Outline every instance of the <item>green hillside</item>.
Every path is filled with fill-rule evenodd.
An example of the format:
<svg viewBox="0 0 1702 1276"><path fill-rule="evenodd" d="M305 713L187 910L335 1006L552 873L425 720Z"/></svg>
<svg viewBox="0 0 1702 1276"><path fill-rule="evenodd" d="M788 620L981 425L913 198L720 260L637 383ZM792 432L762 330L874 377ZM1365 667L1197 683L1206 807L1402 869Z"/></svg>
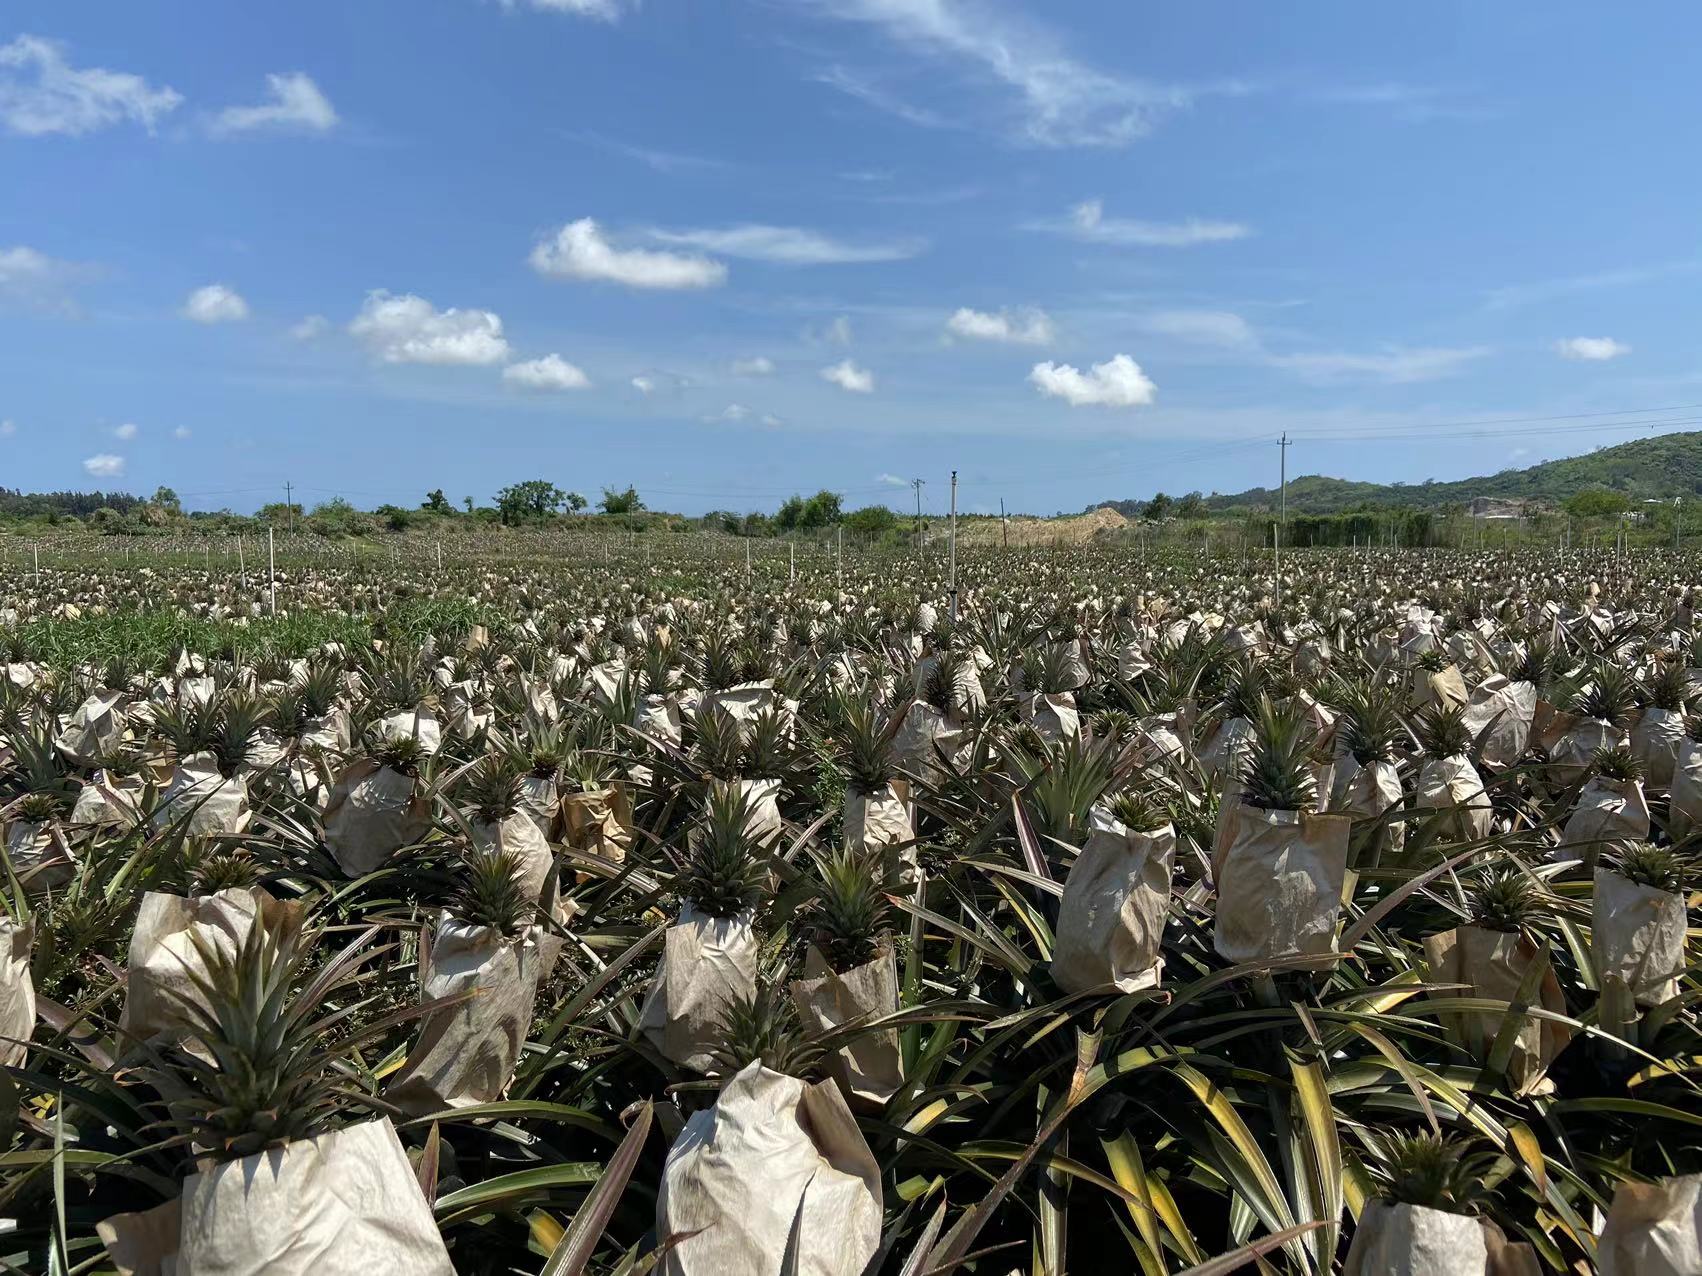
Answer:
<svg viewBox="0 0 1702 1276"><path fill-rule="evenodd" d="M1369 505L1429 509L1465 504L1476 497L1519 498L1558 504L1579 491L1596 487L1619 491L1634 500L1702 496L1702 432L1683 432L1636 440L1589 453L1489 475L1447 482L1381 484L1310 475L1289 480L1287 495L1289 512L1327 514ZM1278 489L1260 487L1234 494L1211 494L1204 499L1209 510L1222 512L1276 506L1279 496ZM1144 502L1125 500L1104 503L1129 517L1139 517Z"/></svg>

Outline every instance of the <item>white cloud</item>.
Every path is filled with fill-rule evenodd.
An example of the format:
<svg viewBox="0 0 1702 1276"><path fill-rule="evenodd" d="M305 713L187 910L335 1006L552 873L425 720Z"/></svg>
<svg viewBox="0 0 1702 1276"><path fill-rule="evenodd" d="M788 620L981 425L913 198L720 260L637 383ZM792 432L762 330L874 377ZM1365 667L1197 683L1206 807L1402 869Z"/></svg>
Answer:
<svg viewBox="0 0 1702 1276"><path fill-rule="evenodd" d="M1606 361L1631 353L1631 347L1612 338L1572 337L1556 342L1556 351L1567 359L1589 361Z"/></svg>
<svg viewBox="0 0 1702 1276"><path fill-rule="evenodd" d="M338 117L330 102L310 77L301 72L268 74L269 100L261 105L226 108L214 117L210 127L216 136L263 130L327 132L338 123Z"/></svg>
<svg viewBox="0 0 1702 1276"><path fill-rule="evenodd" d="M118 440L128 441L135 439L139 431L139 427L133 423L124 423L114 428L113 433Z"/></svg>
<svg viewBox="0 0 1702 1276"><path fill-rule="evenodd" d="M181 313L183 317L198 323L207 324L239 321L248 318L249 308L244 298L229 286L221 283L213 283L197 289L186 299Z"/></svg>
<svg viewBox="0 0 1702 1276"><path fill-rule="evenodd" d="M553 237L537 243L529 257L531 266L539 273L558 277L618 283L631 287L650 289L685 289L714 287L724 282L728 271L723 263L704 256L640 249L619 249L609 243L594 219L583 218L562 226Z"/></svg>
<svg viewBox="0 0 1702 1276"><path fill-rule="evenodd" d="M1093 365L1086 375L1072 365L1047 362L1035 364L1028 378L1043 395L1062 398L1072 406L1137 407L1152 404L1157 388L1130 356L1118 354L1106 362Z"/></svg>
<svg viewBox="0 0 1702 1276"><path fill-rule="evenodd" d="M889 473L880 473L875 480L880 484L897 488L910 487L910 481Z"/></svg>
<svg viewBox="0 0 1702 1276"><path fill-rule="evenodd" d="M306 342L315 340L327 332L330 324L324 315L313 314L305 317L291 328L289 334L296 341Z"/></svg>
<svg viewBox="0 0 1702 1276"><path fill-rule="evenodd" d="M157 121L182 103L182 96L168 87L152 87L141 76L97 68L72 68L65 59L63 44L30 35L21 35L0 48L0 123L12 133L25 136L82 135L126 120L135 121L151 132Z"/></svg>
<svg viewBox="0 0 1702 1276"><path fill-rule="evenodd" d="M379 290L369 293L358 316L349 324L349 331L384 362L484 366L505 362L510 352L500 317L490 311L450 309L439 312L428 300L414 295L395 295Z"/></svg>
<svg viewBox="0 0 1702 1276"><path fill-rule="evenodd" d="M1309 381L1327 384L1345 380L1368 379L1393 384L1407 384L1443 378L1462 370L1465 365L1490 353L1487 347L1453 348L1428 347L1424 348L1388 347L1377 353L1319 352L1269 356L1267 361L1273 366L1291 371Z"/></svg>
<svg viewBox="0 0 1702 1276"><path fill-rule="evenodd" d="M96 272L90 266L56 259L27 246L16 245L8 248L0 248L0 300L16 301L31 307L63 312L74 312L76 308L70 298L70 289L74 284Z"/></svg>
<svg viewBox="0 0 1702 1276"><path fill-rule="evenodd" d="M642 394L647 395L651 394L655 388L655 383L651 378L644 376L633 376L629 383Z"/></svg>
<svg viewBox="0 0 1702 1276"><path fill-rule="evenodd" d="M704 419L709 422L728 422L735 423L747 420L751 414L749 409L743 405L735 402L728 405L719 413Z"/></svg>
<svg viewBox="0 0 1702 1276"><path fill-rule="evenodd" d="M1251 234L1251 229L1243 223L1193 218L1174 222L1164 222L1105 217L1102 200L1092 199L1075 206L1066 217L1026 222L1027 229L1063 234L1082 242L1122 247L1184 247L1242 239Z"/></svg>
<svg viewBox="0 0 1702 1276"><path fill-rule="evenodd" d="M849 264L885 262L914 258L927 248L926 240L910 239L855 244L804 228L747 224L722 229L650 230L649 235L658 242L674 246L698 248L728 256L791 265Z"/></svg>
<svg viewBox="0 0 1702 1276"><path fill-rule="evenodd" d="M628 6L626 0L527 0L530 6L535 9L612 22L617 20ZM510 8L514 6L516 0L503 0L504 8ZM631 4L636 7L637 0L631 0Z"/></svg>
<svg viewBox="0 0 1702 1276"><path fill-rule="evenodd" d="M1122 146L1147 133L1162 116L1187 106L1192 95L1184 90L1153 85L1100 71L1071 57L1048 30L981 5L971 7L946 0L818 0L817 7L831 16L875 26L912 56L935 56L962 65L969 81L984 82L989 78L1015 92L1022 106L1018 136L1031 143L1052 146ZM842 70L840 88L877 106L895 110Z"/></svg>
<svg viewBox="0 0 1702 1276"><path fill-rule="evenodd" d="M946 326L949 333L959 337L1016 344L1049 345L1056 337L1051 319L1041 310L1020 311L1014 314L1005 310L994 313L977 311L969 308L959 308L949 319Z"/></svg>
<svg viewBox="0 0 1702 1276"><path fill-rule="evenodd" d="M1141 327L1147 332L1180 340L1227 349L1257 350L1261 340L1244 318L1232 312L1199 310L1160 311L1146 316L1139 321Z"/></svg>
<svg viewBox="0 0 1702 1276"><path fill-rule="evenodd" d="M9 419L4 420L0 420L0 437L10 437L16 434L17 428L15 422Z"/></svg>
<svg viewBox="0 0 1702 1276"><path fill-rule="evenodd" d="M773 428L779 428L785 426L785 421L775 414L767 413L761 419L761 424L766 427Z"/></svg>
<svg viewBox="0 0 1702 1276"><path fill-rule="evenodd" d="M192 432L190 428L186 426L180 425L173 430L173 437L180 441L187 440L192 437Z"/></svg>
<svg viewBox="0 0 1702 1276"><path fill-rule="evenodd" d="M86 458L82 463L85 471L92 476L105 478L120 477L125 473L126 461L122 456L108 453L100 453Z"/></svg>
<svg viewBox="0 0 1702 1276"><path fill-rule="evenodd" d="M873 373L856 365L852 360L846 359L837 364L821 369L820 376L825 380L849 392L860 393L871 393L876 385Z"/></svg>
<svg viewBox="0 0 1702 1276"><path fill-rule="evenodd" d="M505 368L502 374L504 381L535 390L564 391L587 388L592 383L582 369L553 353L534 360L514 363Z"/></svg>
<svg viewBox="0 0 1702 1276"><path fill-rule="evenodd" d="M844 346L851 346L853 339L852 327L848 317L842 315L835 318L826 328L823 338L829 343Z"/></svg>
<svg viewBox="0 0 1702 1276"><path fill-rule="evenodd" d="M762 356L735 360L732 365L732 371L734 375L743 376L765 376L773 374L775 370L775 366L771 360Z"/></svg>

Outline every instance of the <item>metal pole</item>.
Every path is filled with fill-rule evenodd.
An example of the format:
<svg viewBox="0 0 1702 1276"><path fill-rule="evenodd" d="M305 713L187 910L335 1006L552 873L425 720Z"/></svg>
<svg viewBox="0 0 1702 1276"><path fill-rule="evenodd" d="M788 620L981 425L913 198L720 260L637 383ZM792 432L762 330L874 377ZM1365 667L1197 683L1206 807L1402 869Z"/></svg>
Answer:
<svg viewBox="0 0 1702 1276"><path fill-rule="evenodd" d="M275 558L274 531L269 526L268 531L268 577L271 615L275 617L277 612L276 603Z"/></svg>
<svg viewBox="0 0 1702 1276"><path fill-rule="evenodd" d="M836 535L837 547L836 551L837 559L837 569L838 587L842 593L844 587L843 568L843 523L836 527Z"/></svg>
<svg viewBox="0 0 1702 1276"><path fill-rule="evenodd" d="M789 582L795 582L795 542L788 541L789 555Z"/></svg>
<svg viewBox="0 0 1702 1276"><path fill-rule="evenodd" d="M1008 551L1008 521L1006 516L1004 499L1002 497L1000 501L1001 509L1001 521L1003 536L1003 547Z"/></svg>
<svg viewBox="0 0 1702 1276"><path fill-rule="evenodd" d="M35 584L39 587L40 583L39 548L39 543L32 543L32 552L33 556Z"/></svg>
<svg viewBox="0 0 1702 1276"><path fill-rule="evenodd" d="M958 617L958 594L956 582L956 548L957 514L956 507L957 473L954 469L951 473L950 517L949 568L949 582L950 616L954 624Z"/></svg>
<svg viewBox="0 0 1702 1276"><path fill-rule="evenodd" d="M242 591L246 592L247 587L246 574L245 555L242 535L239 533L237 538L239 555L239 571Z"/></svg>
<svg viewBox="0 0 1702 1276"><path fill-rule="evenodd" d="M293 485L288 481L286 481L286 508L288 523L288 530L293 533Z"/></svg>
<svg viewBox="0 0 1702 1276"><path fill-rule="evenodd" d="M435 548L436 550L437 570L441 573L443 565L441 540L437 540Z"/></svg>
<svg viewBox="0 0 1702 1276"><path fill-rule="evenodd" d="M750 580L752 570L750 540L748 534L745 538L745 553L747 573L747 581Z"/></svg>
<svg viewBox="0 0 1702 1276"><path fill-rule="evenodd" d="M916 498L916 544L919 551L922 547L922 522L920 498L921 489L924 484L924 480L918 478L912 480L912 485Z"/></svg>

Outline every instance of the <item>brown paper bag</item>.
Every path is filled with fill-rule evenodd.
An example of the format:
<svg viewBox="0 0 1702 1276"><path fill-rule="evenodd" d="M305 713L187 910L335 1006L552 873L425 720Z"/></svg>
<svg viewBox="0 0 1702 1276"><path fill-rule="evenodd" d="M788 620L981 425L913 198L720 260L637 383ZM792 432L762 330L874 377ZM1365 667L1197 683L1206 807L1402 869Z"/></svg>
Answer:
<svg viewBox="0 0 1702 1276"><path fill-rule="evenodd" d="M623 864L633 839L631 802L624 784L615 784L590 792L567 792L561 795L559 807L565 845L583 854L597 856L613 864Z"/></svg>
<svg viewBox="0 0 1702 1276"><path fill-rule="evenodd" d="M1024 697L1021 703L1021 714L1023 721L1031 725L1041 738L1049 743L1058 743L1079 737L1081 733L1081 721L1072 692L1046 694L1035 693Z"/></svg>
<svg viewBox="0 0 1702 1276"><path fill-rule="evenodd" d="M657 1271L666 1276L777 1276L792 1251L799 1276L860 1276L879 1245L882 1215L880 1171L840 1092L830 1083L809 1084L767 1069L756 1061L727 1082L712 1108L693 1114L668 1154L656 1206L656 1235L689 1237L667 1252Z"/></svg>
<svg viewBox="0 0 1702 1276"><path fill-rule="evenodd" d="M1591 938L1592 958L1600 987L1611 977L1625 982L1640 1006L1656 1006L1678 995L1678 979L1685 968L1686 904L1684 894L1663 891L1629 881L1612 870L1599 868L1595 871Z"/></svg>
<svg viewBox="0 0 1702 1276"><path fill-rule="evenodd" d="M115 751L124 737L127 725L124 709L128 697L119 691L98 690L86 698L69 719L55 740L55 747L68 760L78 766L89 767Z"/></svg>
<svg viewBox="0 0 1702 1276"><path fill-rule="evenodd" d="M1473 689L1461 719L1475 741L1489 727L1481 748L1481 759L1488 765L1504 769L1515 765L1523 755L1530 742L1537 703L1536 688L1528 681L1512 681L1502 675L1493 675Z"/></svg>
<svg viewBox="0 0 1702 1276"><path fill-rule="evenodd" d="M21 924L8 917L0 916L0 1067L19 1067L25 1062L36 1016L36 1000L30 966L34 929L32 924Z"/></svg>
<svg viewBox="0 0 1702 1276"><path fill-rule="evenodd" d="M1598 1245L1599 1276L1695 1276L1702 1271L1702 1174L1656 1180L1652 1183L1622 1182L1616 1190Z"/></svg>
<svg viewBox="0 0 1702 1276"><path fill-rule="evenodd" d="M1415 788L1415 806L1420 809L1440 811L1438 836L1445 841L1468 842L1487 838L1491 828L1492 803L1475 768L1464 755L1445 758L1427 758L1421 767Z"/></svg>
<svg viewBox="0 0 1702 1276"><path fill-rule="evenodd" d="M474 819L469 821L475 851L486 853L512 852L520 859L520 880L531 898L544 910L553 910L559 893L559 883L552 887L550 881L555 864L555 856L550 844L530 817L518 809L496 824Z"/></svg>
<svg viewBox="0 0 1702 1276"><path fill-rule="evenodd" d="M419 1035L404 1064L387 1088L388 1097L411 1116L501 1100L510 1081L530 1027L542 967L538 927L509 942L489 928L467 925L442 912L428 943L421 944L420 977L422 1001L474 990L473 999L432 1013L421 1022Z"/></svg>
<svg viewBox="0 0 1702 1276"><path fill-rule="evenodd" d="M871 961L842 974L834 971L815 946L806 949L803 978L791 981L789 989L804 1024L812 1033L825 1033L892 1015L900 1008L895 956L889 944ZM903 1083L901 1050L896 1029L864 1032L831 1052L826 1061L828 1069L847 1097L883 1106Z"/></svg>
<svg viewBox="0 0 1702 1276"><path fill-rule="evenodd" d="M389 1119L352 1126L191 1174L183 1186L178 1270L189 1276L376 1276L455 1276L432 1211Z"/></svg>
<svg viewBox="0 0 1702 1276"><path fill-rule="evenodd" d="M1674 841L1680 841L1702 827L1702 743L1688 738L1682 742L1677 754L1670 790L1669 834Z"/></svg>
<svg viewBox="0 0 1702 1276"><path fill-rule="evenodd" d="M1582 780L1597 749L1611 749L1623 744L1625 737L1618 727L1602 719L1582 718L1572 720L1548 748L1550 764L1548 769L1551 782L1561 788Z"/></svg>
<svg viewBox="0 0 1702 1276"><path fill-rule="evenodd" d="M263 888L232 888L194 899L150 890L143 895L129 949L125 999L120 1019L120 1034L125 1043L144 1041L164 1032L174 1039L182 1036L183 1014L179 998L204 1007L204 1001L193 980L207 975L206 965L196 947L195 938L228 956L234 953L252 931L256 918L294 905L281 905Z"/></svg>
<svg viewBox="0 0 1702 1276"><path fill-rule="evenodd" d="M847 790L844 801L843 822L846 839L854 849L867 850L912 842L915 836L910 809L910 785L905 779L893 779L876 791L868 794Z"/></svg>
<svg viewBox="0 0 1702 1276"><path fill-rule="evenodd" d="M1302 954L1326 954L1334 951L1334 936L1345 875L1351 822L1344 816L1261 809L1238 803L1231 811L1222 844L1213 857L1218 896L1214 944L1219 954L1234 963Z"/></svg>
<svg viewBox="0 0 1702 1276"><path fill-rule="evenodd" d="M1059 988L1072 993L1113 986L1125 993L1156 986L1162 974L1161 940L1167 914L1175 852L1175 832L1170 823L1150 832L1136 833L1098 805L1091 811L1088 838L1069 869L1060 905L1050 970Z"/></svg>
<svg viewBox="0 0 1702 1276"><path fill-rule="evenodd" d="M679 922L665 932L663 953L641 1009L640 1028L661 1055L682 1067L706 1073L714 1066L712 1050L719 1041L727 1008L734 999L754 994L760 951L750 912L730 919L707 917L688 904L682 909Z"/></svg>
<svg viewBox="0 0 1702 1276"><path fill-rule="evenodd" d="M1541 1268L1531 1245L1509 1243L1499 1228L1489 1220L1408 1204L1374 1200L1367 1203L1354 1230L1351 1246L1341 1269L1341 1276L1540 1276Z"/></svg>
<svg viewBox="0 0 1702 1276"><path fill-rule="evenodd" d="M220 836L241 832L248 824L250 817L246 782L239 776L227 778L222 775L212 754L200 753L181 760L172 770L150 821L156 829L187 819L187 832L194 837Z"/></svg>
<svg viewBox="0 0 1702 1276"><path fill-rule="evenodd" d="M1464 997L1513 1002L1534 961L1544 966L1533 1004L1551 1013L1566 1014L1566 1003L1545 951L1524 935L1468 925L1427 937L1423 941L1432 983L1466 985L1463 991L1447 990L1432 995L1443 998ZM1563 1023L1526 1016L1520 1024L1508 1064L1508 1083L1519 1097L1552 1091L1552 1083L1545 1079L1546 1070L1570 1040L1571 1030ZM1480 1064L1487 1062L1506 1016L1500 1011L1467 1011L1443 1013L1440 1023L1446 1035Z"/></svg>
<svg viewBox="0 0 1702 1276"><path fill-rule="evenodd" d="M1650 789L1665 790L1671 786L1680 748L1685 739L1683 713L1649 705L1630 733L1630 749L1645 766L1644 784Z"/></svg>
<svg viewBox="0 0 1702 1276"><path fill-rule="evenodd" d="M381 765L375 758L357 761L340 773L332 787L322 820L327 849L347 877L359 878L379 868L395 851L422 838L430 827L430 809L416 778Z"/></svg>
<svg viewBox="0 0 1702 1276"><path fill-rule="evenodd" d="M1402 787L1397 768L1392 761L1376 761L1362 765L1349 755L1337 757L1327 812L1348 817L1356 826L1363 822L1376 822L1402 804ZM1396 819L1383 826L1363 853L1373 863L1383 854L1399 854L1404 847L1406 835L1406 823Z"/></svg>
<svg viewBox="0 0 1702 1276"><path fill-rule="evenodd" d="M1588 781L1564 827L1560 844L1549 851L1550 861L1581 860L1586 867L1593 869L1603 851L1620 842L1648 839L1651 825L1642 784L1637 780L1620 781L1596 775Z"/></svg>

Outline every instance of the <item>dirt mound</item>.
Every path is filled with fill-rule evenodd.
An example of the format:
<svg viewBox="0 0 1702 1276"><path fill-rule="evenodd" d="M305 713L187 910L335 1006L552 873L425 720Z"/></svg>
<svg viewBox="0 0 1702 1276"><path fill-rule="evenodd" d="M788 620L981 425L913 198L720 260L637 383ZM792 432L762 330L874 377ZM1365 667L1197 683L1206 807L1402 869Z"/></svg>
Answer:
<svg viewBox="0 0 1702 1276"><path fill-rule="evenodd" d="M1013 515L1007 520L1009 545L1085 544L1101 534L1108 534L1129 527L1130 521L1111 507L1101 507L1082 515L1048 519ZM976 520L972 526L960 528L960 537L967 545L999 545L1004 543L1007 529L996 519Z"/></svg>

